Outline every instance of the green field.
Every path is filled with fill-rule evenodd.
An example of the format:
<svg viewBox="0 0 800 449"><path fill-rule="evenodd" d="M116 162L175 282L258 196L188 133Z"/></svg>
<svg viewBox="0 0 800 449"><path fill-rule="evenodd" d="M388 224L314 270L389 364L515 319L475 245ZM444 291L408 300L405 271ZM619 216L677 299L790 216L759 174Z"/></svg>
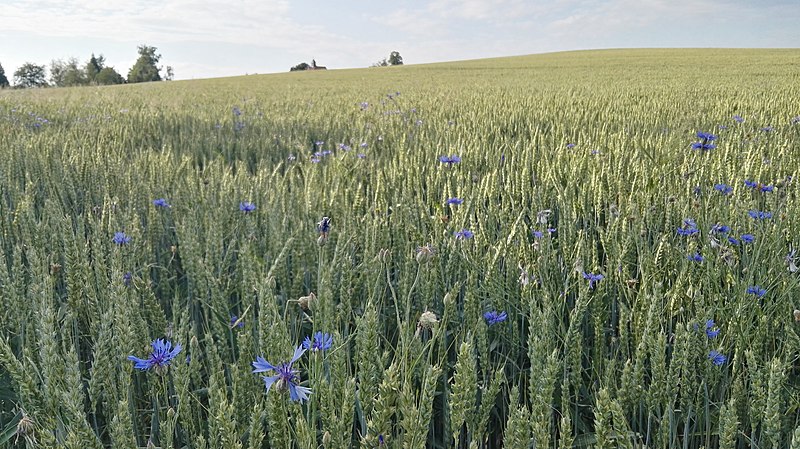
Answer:
<svg viewBox="0 0 800 449"><path fill-rule="evenodd" d="M574 52L401 67L322 71L106 87L1 91L0 99L0 447L326 448L800 448L800 252L800 202L800 50L693 50L645 49ZM128 356L147 359L157 338L182 348L138 370ZM296 347L317 332L330 334L333 344L317 344L287 367ZM257 356L273 363L255 374ZM486 318L488 312L505 313L506 320ZM285 376L266 388L281 369Z"/></svg>

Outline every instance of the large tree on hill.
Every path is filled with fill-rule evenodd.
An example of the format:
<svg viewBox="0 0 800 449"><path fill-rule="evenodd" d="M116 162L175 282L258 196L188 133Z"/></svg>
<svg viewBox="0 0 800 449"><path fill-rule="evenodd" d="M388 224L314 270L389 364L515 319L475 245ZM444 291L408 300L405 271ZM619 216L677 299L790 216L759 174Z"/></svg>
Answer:
<svg viewBox="0 0 800 449"><path fill-rule="evenodd" d="M14 74L14 81L15 87L27 88L34 87L45 87L48 85L46 80L45 71L45 66L27 62L17 69Z"/></svg>
<svg viewBox="0 0 800 449"><path fill-rule="evenodd" d="M4 88L9 86L9 82L6 76L3 68L1 64L0 65L0 88Z"/></svg>
<svg viewBox="0 0 800 449"><path fill-rule="evenodd" d="M388 63L393 66L398 65L403 65L403 59L401 55L396 51L392 51L389 57L389 59Z"/></svg>
<svg viewBox="0 0 800 449"><path fill-rule="evenodd" d="M134 65L129 71L127 79L128 83L134 83L156 81L161 81L160 69L157 65L162 55L156 53L157 48L144 45L138 46L139 57Z"/></svg>

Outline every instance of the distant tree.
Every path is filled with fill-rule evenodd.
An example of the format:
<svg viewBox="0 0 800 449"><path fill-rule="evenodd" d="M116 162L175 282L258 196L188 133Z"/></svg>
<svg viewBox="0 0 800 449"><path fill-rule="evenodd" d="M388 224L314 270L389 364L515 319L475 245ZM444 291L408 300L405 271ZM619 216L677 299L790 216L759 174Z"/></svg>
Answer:
<svg viewBox="0 0 800 449"><path fill-rule="evenodd" d="M389 65L395 66L396 65L403 65L403 59L401 55L396 51L392 51L389 57L389 62L388 60Z"/></svg>
<svg viewBox="0 0 800 449"><path fill-rule="evenodd" d="M174 78L174 71L172 66L166 66L166 70L165 81L172 81Z"/></svg>
<svg viewBox="0 0 800 449"><path fill-rule="evenodd" d="M128 83L134 83L156 81L161 81L160 69L157 65L162 55L156 53L157 47L142 45L138 47L139 57L134 65L129 71L127 79Z"/></svg>
<svg viewBox="0 0 800 449"><path fill-rule="evenodd" d="M110 85L121 84L125 83L125 79L112 67L103 67L100 71L96 76L94 80L96 84L101 85Z"/></svg>
<svg viewBox="0 0 800 449"><path fill-rule="evenodd" d="M3 68L1 64L0 65L0 88L5 88L9 86L9 82L6 76Z"/></svg>
<svg viewBox="0 0 800 449"><path fill-rule="evenodd" d="M311 67L308 63L304 62L290 68L290 71L301 71L308 70L309 67Z"/></svg>
<svg viewBox="0 0 800 449"><path fill-rule="evenodd" d="M370 67L385 67L389 65L389 64L386 58L383 59L371 65L373 66Z"/></svg>
<svg viewBox="0 0 800 449"><path fill-rule="evenodd" d="M45 69L45 65L39 65L27 62L17 69L14 74L14 79L15 87L25 88L36 87L45 87L48 85L46 80Z"/></svg>
<svg viewBox="0 0 800 449"><path fill-rule="evenodd" d="M72 86L86 85L88 82L85 71L78 67L78 59L73 57L68 59L67 61L60 60L52 60L50 67L50 80L53 85L61 87Z"/></svg>
<svg viewBox="0 0 800 449"><path fill-rule="evenodd" d="M84 69L87 81L91 83L95 82L95 78L101 71L104 67L105 61L104 57L102 54L98 57L96 57L93 52L91 56L87 62Z"/></svg>

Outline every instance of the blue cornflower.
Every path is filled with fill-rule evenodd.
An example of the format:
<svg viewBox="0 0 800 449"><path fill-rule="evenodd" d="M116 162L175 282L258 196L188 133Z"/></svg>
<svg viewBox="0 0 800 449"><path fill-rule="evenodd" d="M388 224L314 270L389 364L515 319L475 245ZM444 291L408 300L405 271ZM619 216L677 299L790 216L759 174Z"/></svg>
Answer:
<svg viewBox="0 0 800 449"><path fill-rule="evenodd" d="M727 360L726 356L718 352L718 351L713 350L709 352L708 357L711 362L716 366L720 366L724 364Z"/></svg>
<svg viewBox="0 0 800 449"><path fill-rule="evenodd" d="M461 162L461 158L459 156L455 155L448 156L444 155L446 156L440 156L439 159L440 162L449 165L447 166L451 166L454 164L459 163Z"/></svg>
<svg viewBox="0 0 800 449"><path fill-rule="evenodd" d="M715 224L711 229L711 233L714 234L718 233L721 234L727 234L732 229L728 226L719 224Z"/></svg>
<svg viewBox="0 0 800 449"><path fill-rule="evenodd" d="M772 214L773 213L764 211L750 210L747 214L752 218L758 220L770 219L772 218Z"/></svg>
<svg viewBox="0 0 800 449"><path fill-rule="evenodd" d="M257 206L253 203L249 202L240 202L239 208L240 210L241 211L245 213L249 213L255 210Z"/></svg>
<svg viewBox="0 0 800 449"><path fill-rule="evenodd" d="M234 106L232 109L233 114L238 117L239 116L241 115L241 111L238 107Z"/></svg>
<svg viewBox="0 0 800 449"><path fill-rule="evenodd" d="M692 143L691 148L696 150L700 149L706 151L711 150L716 148L716 145L708 143L698 142L694 142L696 143Z"/></svg>
<svg viewBox="0 0 800 449"><path fill-rule="evenodd" d="M724 195L728 195L732 193L733 189L734 188L730 186L723 183L718 183L720 184L715 184L714 189L722 193Z"/></svg>
<svg viewBox="0 0 800 449"><path fill-rule="evenodd" d="M123 278L122 278L124 287L125 286L130 286L132 282L132 274L131 272L127 272L123 274Z"/></svg>
<svg viewBox="0 0 800 449"><path fill-rule="evenodd" d="M729 236L728 239L729 243L733 245L739 245L740 243L741 242L737 239L733 237Z"/></svg>
<svg viewBox="0 0 800 449"><path fill-rule="evenodd" d="M235 327L242 328L244 327L244 323L243 319L241 319L236 315L231 315L230 320L230 327L233 328Z"/></svg>
<svg viewBox="0 0 800 449"><path fill-rule="evenodd" d="M323 141L315 141L314 145L318 148L324 145L325 142Z"/></svg>
<svg viewBox="0 0 800 449"><path fill-rule="evenodd" d="M317 223L317 228L318 232L322 235L327 236L330 230L331 224L331 220L329 217L325 216L323 217L322 217L321 221Z"/></svg>
<svg viewBox="0 0 800 449"><path fill-rule="evenodd" d="M690 236L695 234L699 232L700 231L696 228L692 227L686 227L682 228L678 228L676 231L679 235L686 236Z"/></svg>
<svg viewBox="0 0 800 449"><path fill-rule="evenodd" d="M750 286L746 289L746 293L749 294L755 295L756 297L760 298L766 295L767 291L767 290L758 285L752 285L754 286Z"/></svg>
<svg viewBox="0 0 800 449"><path fill-rule="evenodd" d="M366 148L368 147L368 143L366 142L362 142L360 145L361 148Z"/></svg>
<svg viewBox="0 0 800 449"><path fill-rule="evenodd" d="M532 230L531 232L534 237L538 239L540 239L543 237L543 233L542 231Z"/></svg>
<svg viewBox="0 0 800 449"><path fill-rule="evenodd" d="M705 151L715 149L717 146L709 142L716 140L717 136L713 134L700 131L698 131L696 135L700 140L699 142L692 143L691 148L696 150L700 149Z"/></svg>
<svg viewBox="0 0 800 449"><path fill-rule="evenodd" d="M687 259L691 261L698 262L703 262L704 260L703 256L699 253L695 253L695 254L687 256Z"/></svg>
<svg viewBox="0 0 800 449"><path fill-rule="evenodd" d="M153 205L157 207L168 208L172 206L167 202L167 200L163 198L159 198L152 201Z"/></svg>
<svg viewBox="0 0 800 449"><path fill-rule="evenodd" d="M574 148L576 145L574 143L569 143L565 145L567 149L571 149Z"/></svg>
<svg viewBox="0 0 800 449"><path fill-rule="evenodd" d="M361 102L359 106L360 106L361 110L365 110L369 107L369 103L367 102Z"/></svg>
<svg viewBox="0 0 800 449"><path fill-rule="evenodd" d="M464 200L460 198L454 197L452 198L450 198L445 201L445 205L458 205L462 204Z"/></svg>
<svg viewBox="0 0 800 449"><path fill-rule="evenodd" d="M753 243L755 239L755 236L751 234L742 234L740 238L742 242L742 243L746 244Z"/></svg>
<svg viewBox="0 0 800 449"><path fill-rule="evenodd" d="M338 144L338 148L341 150L345 151L349 151L351 148L350 146L343 143L339 143L341 144Z"/></svg>
<svg viewBox="0 0 800 449"><path fill-rule="evenodd" d="M761 131L768 132L770 132L774 130L774 129L771 125L767 125L769 126L763 127L762 126Z"/></svg>
<svg viewBox="0 0 800 449"><path fill-rule="evenodd" d="M363 153L358 153L357 156L359 159L365 159L366 157L367 156Z"/></svg>
<svg viewBox="0 0 800 449"><path fill-rule="evenodd" d="M716 338L720 332L720 330L716 328L716 325L713 319L710 319L706 321L705 328L705 332L708 338Z"/></svg>
<svg viewBox="0 0 800 449"><path fill-rule="evenodd" d="M773 192L774 190L774 186L770 185L765 185L758 182L747 180L745 180L744 183L746 186L751 188L755 190L758 190L762 192Z"/></svg>
<svg viewBox="0 0 800 449"><path fill-rule="evenodd" d="M169 366L171 360L180 352L182 348L180 344L176 344L174 347L170 341L161 339L157 339L151 343L153 350L147 359L143 359L133 356L128 356L128 360L134 361L134 368L141 370L147 370L154 368L158 371L165 369Z"/></svg>
<svg viewBox="0 0 800 449"><path fill-rule="evenodd" d="M583 272L582 275L584 279L589 280L589 289L593 289L597 283L604 279L604 275L600 274L589 273Z"/></svg>
<svg viewBox="0 0 800 449"><path fill-rule="evenodd" d="M474 233L467 229L465 228L461 230L454 233L454 235L458 240L470 239L474 237Z"/></svg>
<svg viewBox="0 0 800 449"><path fill-rule="evenodd" d="M696 136L700 139L706 141L712 141L717 139L717 136L713 134L700 131L699 130L696 134Z"/></svg>
<svg viewBox="0 0 800 449"><path fill-rule="evenodd" d="M115 232L114 236L112 240L115 244L120 246L128 244L131 240L132 239L123 232Z"/></svg>
<svg viewBox="0 0 800 449"><path fill-rule="evenodd" d="M507 313L504 311L500 312L496 311L490 311L483 314L483 316L487 322L489 326L500 323L507 320Z"/></svg>
<svg viewBox="0 0 800 449"><path fill-rule="evenodd" d="M321 332L317 331L314 335L313 341L308 335L304 340L302 344L303 348L315 352L328 350L332 346L333 338L331 334Z"/></svg>
<svg viewBox="0 0 800 449"><path fill-rule="evenodd" d="M790 249L789 253L785 257L784 261L788 266L788 271L792 273L796 273L799 269L795 263L797 249Z"/></svg>
<svg viewBox="0 0 800 449"><path fill-rule="evenodd" d="M739 115L734 115L732 119L738 123L740 123L744 122L744 118Z"/></svg>
<svg viewBox="0 0 800 449"><path fill-rule="evenodd" d="M304 400L308 400L310 394L312 393L310 388L299 386L299 370L293 369L292 364L298 360L307 350L299 345L295 350L293 357L289 362L276 365L269 363L263 357L258 356L256 361L251 363L254 368L253 373L257 373L269 371L274 371L276 374L272 376L262 376L268 393L273 384L277 383L276 389L281 390L289 390L291 400L303 402Z"/></svg>

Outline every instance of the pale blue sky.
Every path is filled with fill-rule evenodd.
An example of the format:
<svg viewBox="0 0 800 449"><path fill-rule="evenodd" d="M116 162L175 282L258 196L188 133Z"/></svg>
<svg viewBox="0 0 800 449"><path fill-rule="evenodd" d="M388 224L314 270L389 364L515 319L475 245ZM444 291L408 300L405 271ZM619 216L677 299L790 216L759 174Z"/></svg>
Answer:
<svg viewBox="0 0 800 449"><path fill-rule="evenodd" d="M185 79L287 71L292 65L315 58L318 64L334 68L367 67L397 49L408 64L584 49L646 47L800 47L800 0L477 0L401 0L390 2L371 0L123 0L0 0L0 62L10 80L14 70L26 61L49 65L51 59L77 57L83 64L92 52L105 55L107 62L125 76L137 57L136 48L140 43L155 46L163 56L162 65L173 65L177 79Z"/></svg>

